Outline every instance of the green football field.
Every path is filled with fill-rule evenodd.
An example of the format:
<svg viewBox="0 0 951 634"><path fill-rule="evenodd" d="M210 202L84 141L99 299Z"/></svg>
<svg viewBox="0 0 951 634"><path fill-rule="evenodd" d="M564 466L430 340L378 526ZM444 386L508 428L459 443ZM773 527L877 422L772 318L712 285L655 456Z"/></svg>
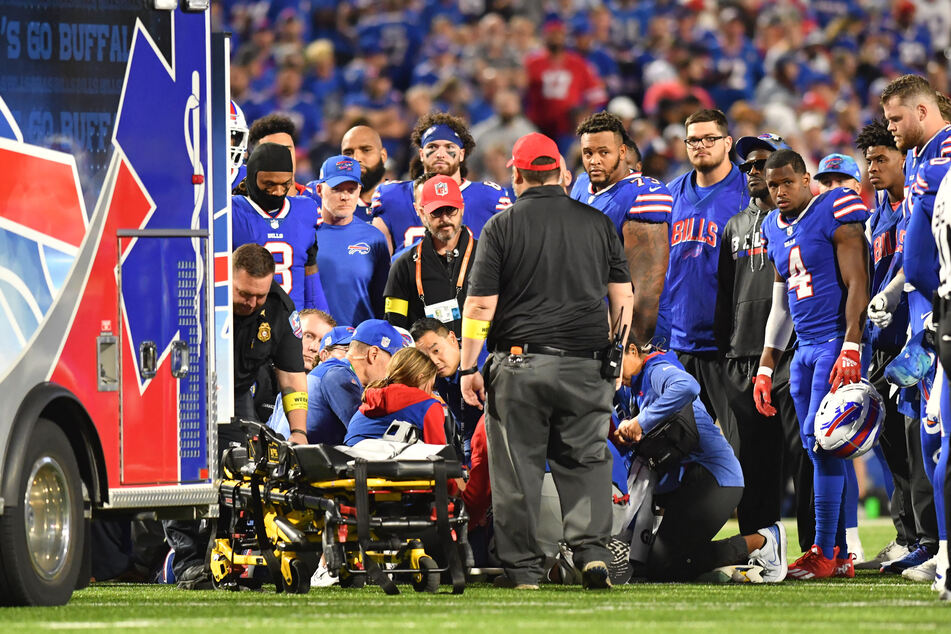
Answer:
<svg viewBox="0 0 951 634"><path fill-rule="evenodd" d="M76 593L69 605L59 608L0 608L0 633L78 630L198 632L219 634L246 630L264 633L352 631L387 632L393 631L532 632L571 631L592 634L628 631L745 631L758 632L797 631L850 633L862 631L951 631L951 604L940 603L927 585L908 582L899 577L860 571L855 579L814 582L786 582L776 585L639 584L597 593L584 592L578 587L544 586L538 591L504 591L482 584L470 585L463 596L417 594L407 585L400 596L387 597L376 587L358 590L314 589L306 596L277 595L272 592L184 592L173 587L99 584ZM890 522L881 519L863 521L861 532L865 549L873 554L891 538ZM793 521L786 522L791 544L796 543ZM799 554L790 551L790 561Z"/></svg>

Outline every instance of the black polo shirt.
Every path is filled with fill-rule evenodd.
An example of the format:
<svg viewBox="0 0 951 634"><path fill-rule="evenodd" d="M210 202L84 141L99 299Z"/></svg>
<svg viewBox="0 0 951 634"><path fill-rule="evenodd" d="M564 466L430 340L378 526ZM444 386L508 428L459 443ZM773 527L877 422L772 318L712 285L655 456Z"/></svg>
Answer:
<svg viewBox="0 0 951 634"><path fill-rule="evenodd" d="M250 316L233 316L234 356L234 393L236 398L247 392L256 379L259 369L272 362L276 368L288 372L304 372L301 337L295 331L291 321L295 308L289 297L277 284L272 281L270 292L262 308Z"/></svg>
<svg viewBox="0 0 951 634"><path fill-rule="evenodd" d="M512 344L539 344L572 351L600 350L610 344L606 298L608 283L630 283L630 276L622 245L612 221L600 211L568 197L559 185L546 185L528 188L510 208L490 218L480 236L480 247L470 275L468 294L475 296L499 296L496 312L488 337L489 349Z"/></svg>
<svg viewBox="0 0 951 634"><path fill-rule="evenodd" d="M419 244L407 249L396 259L391 267L384 292L387 307L385 317L392 325L409 329L416 320L426 316L425 305L431 306L455 299L458 306L458 318L447 321L440 319L449 328L454 331L457 337L461 336L461 313L468 290L468 279L474 260L478 241L473 238L469 229L463 224L458 244L447 256L436 253L431 234L427 230ZM416 277L418 265L423 294L421 299Z"/></svg>

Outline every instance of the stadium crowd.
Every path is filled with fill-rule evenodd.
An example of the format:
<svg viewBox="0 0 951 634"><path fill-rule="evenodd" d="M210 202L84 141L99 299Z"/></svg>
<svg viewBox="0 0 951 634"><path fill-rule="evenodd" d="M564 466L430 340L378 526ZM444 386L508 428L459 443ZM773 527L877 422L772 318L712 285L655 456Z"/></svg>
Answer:
<svg viewBox="0 0 951 634"><path fill-rule="evenodd" d="M307 381L306 428L270 370L257 374L253 414L296 442L348 444L382 436L391 421L412 421L426 442L454 444L472 473L464 493L477 566L502 566L501 586L535 588L494 547L487 422L471 382L489 353L510 350L473 311L468 282L484 234L495 249L500 217L532 189L531 159L560 164L541 185L602 211L614 225L633 283L633 322L624 349L607 446L614 464L612 551L609 579L775 581L853 576L862 566L928 583L949 600L945 491L948 445L938 410L951 409L934 334L948 319L939 311L950 277L942 267L951 190L938 191L951 160L951 103L948 99L951 1L710 2L561 0L556 2L407 0L274 0L213 2L216 18L232 35L233 246L270 263L267 274L297 308ZM551 475L547 475L535 528L551 581L599 586L575 569ZM865 552L858 535L858 504L867 489L866 463L880 474L897 534L879 553ZM801 556L787 568L784 502L791 481ZM648 440L668 433L664 426L688 430L672 441L674 462L654 461ZM177 559L174 573L187 582L208 580L205 564ZM578 356L570 343L530 343L541 355ZM735 511L740 533L723 541L713 539ZM838 426L855 431L842 446L823 445ZM320 568L313 583L336 584L335 572ZM253 292L235 283L235 302ZM512 356L533 353L513 344Z"/></svg>

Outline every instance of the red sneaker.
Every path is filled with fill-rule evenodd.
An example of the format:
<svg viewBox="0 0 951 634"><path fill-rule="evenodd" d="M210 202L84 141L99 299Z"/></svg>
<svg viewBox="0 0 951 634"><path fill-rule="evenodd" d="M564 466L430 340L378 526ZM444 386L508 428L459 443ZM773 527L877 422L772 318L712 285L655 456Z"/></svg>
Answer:
<svg viewBox="0 0 951 634"><path fill-rule="evenodd" d="M803 580L811 579L828 578L833 576L836 569L835 561L825 557L821 549L817 545L813 545L811 549L805 553L788 568L787 578Z"/></svg>
<svg viewBox="0 0 951 634"><path fill-rule="evenodd" d="M838 558L839 550L837 546L834 551L834 572L832 577L837 578L855 578L855 567L854 565L855 553L848 553L846 558Z"/></svg>

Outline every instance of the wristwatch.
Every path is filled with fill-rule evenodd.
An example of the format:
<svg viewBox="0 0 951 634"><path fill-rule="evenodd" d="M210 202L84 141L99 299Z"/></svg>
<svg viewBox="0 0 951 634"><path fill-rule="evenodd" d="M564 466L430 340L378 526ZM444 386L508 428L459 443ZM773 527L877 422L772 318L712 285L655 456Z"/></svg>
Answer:
<svg viewBox="0 0 951 634"><path fill-rule="evenodd" d="M480 371L477 365L467 369L460 369L458 372L459 376L465 376L474 374Z"/></svg>

